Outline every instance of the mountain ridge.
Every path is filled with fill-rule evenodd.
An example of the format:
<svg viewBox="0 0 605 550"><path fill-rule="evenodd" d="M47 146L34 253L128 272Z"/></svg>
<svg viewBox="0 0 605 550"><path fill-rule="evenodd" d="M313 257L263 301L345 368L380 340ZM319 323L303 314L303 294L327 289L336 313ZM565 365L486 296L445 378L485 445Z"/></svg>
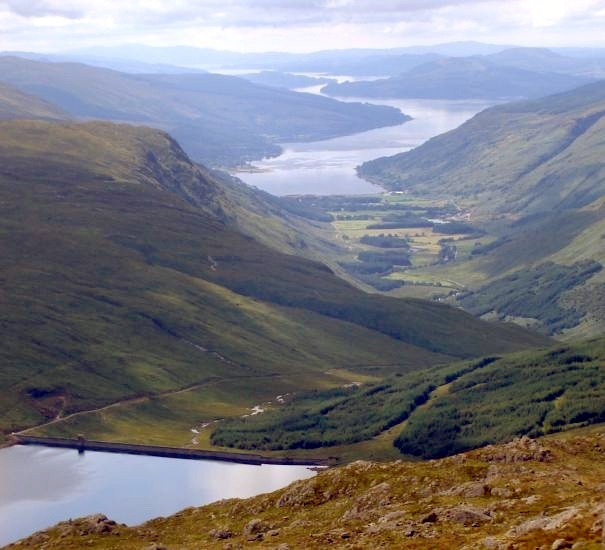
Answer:
<svg viewBox="0 0 605 550"><path fill-rule="evenodd" d="M169 131L195 160L216 165L237 165L253 159L280 154L279 142L322 139L383 126L400 124L410 119L395 108L339 102L328 98L262 86L231 76L207 74L131 74L75 63L47 63L14 57L0 56L0 80L54 104L75 117L144 124Z"/></svg>

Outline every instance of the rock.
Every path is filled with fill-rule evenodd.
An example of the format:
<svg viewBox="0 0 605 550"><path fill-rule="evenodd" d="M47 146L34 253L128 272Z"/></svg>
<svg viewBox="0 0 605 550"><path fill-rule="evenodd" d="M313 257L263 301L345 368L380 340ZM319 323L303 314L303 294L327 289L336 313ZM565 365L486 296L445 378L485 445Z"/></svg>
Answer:
<svg viewBox="0 0 605 550"><path fill-rule="evenodd" d="M378 519L378 523L388 523L400 519L406 515L407 514L403 511L399 510L400 511L394 511L387 514Z"/></svg>
<svg viewBox="0 0 605 550"><path fill-rule="evenodd" d="M490 494L490 486L480 483L475 483L470 485L469 485L463 493L463 496L468 497L481 497L486 496Z"/></svg>
<svg viewBox="0 0 605 550"><path fill-rule="evenodd" d="M360 495L355 501L351 509L347 510L342 516L343 521L358 519L362 518L369 513L375 512L378 508L386 506L391 502L391 484L384 482L372 487Z"/></svg>
<svg viewBox="0 0 605 550"><path fill-rule="evenodd" d="M511 490L507 488L493 487L490 492L492 496L503 498L509 498L514 494Z"/></svg>
<svg viewBox="0 0 605 550"><path fill-rule="evenodd" d="M280 530L278 529L272 529L268 531L267 531L266 535L269 536L277 536L280 534Z"/></svg>
<svg viewBox="0 0 605 550"><path fill-rule="evenodd" d="M438 516L436 512L435 511L431 511L431 512L422 518L421 523L433 523L437 522L438 518Z"/></svg>
<svg viewBox="0 0 605 550"><path fill-rule="evenodd" d="M230 538L234 535L232 531L226 528L223 528L219 529L212 529L209 533L209 535L213 538L221 540L222 539L226 539Z"/></svg>
<svg viewBox="0 0 605 550"><path fill-rule="evenodd" d="M513 527L507 532L507 536L512 537L517 537L534 530L541 529L546 531L559 529L568 521L578 514L578 508L571 508L553 516L540 516L533 518Z"/></svg>
<svg viewBox="0 0 605 550"><path fill-rule="evenodd" d="M366 527L365 531L367 534L374 535L380 532L381 528L377 525L375 523L371 523Z"/></svg>
<svg viewBox="0 0 605 550"><path fill-rule="evenodd" d="M270 529L262 520L256 518L249 521L246 525L243 530L243 535L248 536L261 534Z"/></svg>
<svg viewBox="0 0 605 550"><path fill-rule="evenodd" d="M286 543L281 543L277 548L277 550L290 550L290 546Z"/></svg>
<svg viewBox="0 0 605 550"><path fill-rule="evenodd" d="M543 462L552 461L552 452L534 440L526 436L516 439L505 445L490 445L484 448L480 453L483 460L490 462L512 463L534 461Z"/></svg>
<svg viewBox="0 0 605 550"><path fill-rule="evenodd" d="M490 486L484 483L480 482L472 482L470 483L455 487L446 492L446 494L462 496L469 498L488 496L491 490Z"/></svg>
<svg viewBox="0 0 605 550"><path fill-rule="evenodd" d="M492 520L491 516L484 511L476 507L460 505L462 506L456 506L448 510L443 515L452 521L466 525L471 525L477 523L483 523Z"/></svg>
<svg viewBox="0 0 605 550"><path fill-rule="evenodd" d="M570 541L563 539L558 539L553 542L553 543L551 547L552 550L560 550L572 547L572 543Z"/></svg>
<svg viewBox="0 0 605 550"><path fill-rule="evenodd" d="M116 527L116 522L107 518L104 514L96 514L85 517L78 521L77 525L72 525L73 531L78 531L81 537L91 534L103 534L112 533Z"/></svg>

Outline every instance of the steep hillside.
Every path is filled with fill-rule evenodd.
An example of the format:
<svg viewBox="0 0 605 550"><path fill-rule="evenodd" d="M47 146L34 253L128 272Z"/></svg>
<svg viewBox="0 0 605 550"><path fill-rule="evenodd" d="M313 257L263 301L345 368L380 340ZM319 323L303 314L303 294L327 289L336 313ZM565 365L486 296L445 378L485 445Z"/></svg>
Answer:
<svg viewBox="0 0 605 550"><path fill-rule="evenodd" d="M585 77L534 71L492 63L484 58L446 58L419 66L392 78L372 81L347 82L327 85L321 91L332 96L384 98L468 99L534 98L568 90L587 83L591 80Z"/></svg>
<svg viewBox="0 0 605 550"><path fill-rule="evenodd" d="M389 442L405 454L427 458L441 457L492 443L500 443L522 435L538 436L605 421L605 339L601 338L580 344L561 346L545 351L532 351L501 357L495 356L469 362L431 368L354 388L342 388L296 395L284 405L275 407L261 415L224 421L213 427L212 441L218 445L259 450L311 449L324 448L324 454L334 447L348 445L350 449L374 447L376 452Z"/></svg>
<svg viewBox="0 0 605 550"><path fill-rule="evenodd" d="M6 548L42 548L67 550L85 547L102 549L179 548L219 549L252 547L265 549L398 548L431 550L438 548L481 549L520 548L597 550L602 548L604 513L602 492L605 481L605 434L602 428L567 438L533 440L526 438L437 461L377 463L358 461L344 467L321 472L314 478L297 482L279 491L244 500L225 500L200 508L188 508L170 517L155 519L139 526L128 527L100 515L63 522Z"/></svg>
<svg viewBox="0 0 605 550"><path fill-rule="evenodd" d="M191 423L192 406L196 416L215 418L217 409L196 394L218 384L237 413L255 401L294 389L339 384L367 368L377 373L423 366L455 356L465 357L543 344L544 339L510 326L491 326L449 306L366 295L334 276L324 265L291 255L280 254L238 231L224 207L228 198L203 170L196 167L168 135L156 130L106 123L64 124L33 122L1 123L0 172L2 258L0 262L2 313L1 425L4 431L36 424L80 410L142 396L168 396L181 389L190 388L185 413L178 422ZM178 417L178 406L171 407L171 414ZM234 383L231 393L224 387Z"/></svg>
<svg viewBox="0 0 605 550"><path fill-rule="evenodd" d="M280 152L277 143L287 141L307 141L332 137L383 126L399 124L408 120L399 110L387 107L338 102L318 96L259 86L235 77L207 74L155 75L131 75L101 68L72 63L47 63L8 56L0 57L0 80L54 104L76 117L143 124L168 130L195 160L225 165L231 165Z"/></svg>
<svg viewBox="0 0 605 550"><path fill-rule="evenodd" d="M0 83L0 120L27 119L36 119L59 120L67 117L66 113L63 112L57 107L34 96L22 92L12 86Z"/></svg>
<svg viewBox="0 0 605 550"><path fill-rule="evenodd" d="M389 188L422 195L435 195L470 199L477 204L477 211L525 214L555 209L583 207L604 194L605 168L603 164L605 145L602 137L605 126L605 83L599 82L566 93L532 101L513 103L491 108L477 115L459 128L437 137L409 152L368 162L360 167L360 174Z"/></svg>
<svg viewBox="0 0 605 550"><path fill-rule="evenodd" d="M605 275L601 268L605 259L602 241L605 228L605 140L605 83L599 82L568 92L533 101L513 103L486 110L455 130L431 140L416 150L363 164L359 170L364 177L411 195L455 200L473 221L492 235L477 244L467 255L445 264L431 266L416 276L461 281L447 299L478 315L511 321L568 339L601 335L605 326Z"/></svg>

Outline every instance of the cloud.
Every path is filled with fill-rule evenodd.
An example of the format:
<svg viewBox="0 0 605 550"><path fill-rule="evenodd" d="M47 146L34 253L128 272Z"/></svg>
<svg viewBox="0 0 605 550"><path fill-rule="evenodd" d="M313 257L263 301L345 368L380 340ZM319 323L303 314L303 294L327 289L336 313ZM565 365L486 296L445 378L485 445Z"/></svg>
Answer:
<svg viewBox="0 0 605 550"><path fill-rule="evenodd" d="M54 17L63 17L69 19L78 19L84 16L86 3L77 1L32 0L0 0L0 7L9 12L22 17L29 18L36 18L53 16Z"/></svg>
<svg viewBox="0 0 605 550"><path fill-rule="evenodd" d="M39 47L49 51L96 44L135 42L157 45L186 44L207 47L256 51L265 49L299 51L329 48L372 47L388 47L462 40L472 40L525 45L605 45L605 36L599 31L605 23L605 0L436 0L128 0L119 2L114 0L0 0L0 49Z"/></svg>
<svg viewBox="0 0 605 550"><path fill-rule="evenodd" d="M108 17L116 21L136 19L148 23L161 22L169 24L194 21L202 26L220 23L227 26L237 26L294 25L333 22L391 22L395 19L445 8L467 5L491 4L499 0L281 0L133 0L129 2L117 2L106 0L0 0L0 8L26 18L53 16L60 16L73 19L88 17Z"/></svg>

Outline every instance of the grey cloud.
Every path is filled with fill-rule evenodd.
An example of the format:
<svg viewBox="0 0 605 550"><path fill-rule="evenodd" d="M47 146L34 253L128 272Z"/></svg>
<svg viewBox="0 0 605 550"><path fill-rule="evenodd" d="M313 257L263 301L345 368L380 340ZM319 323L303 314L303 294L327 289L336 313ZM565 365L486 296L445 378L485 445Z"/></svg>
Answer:
<svg viewBox="0 0 605 550"><path fill-rule="evenodd" d="M43 0L0 0L0 7L14 14L25 17L60 16L72 19L79 19L85 15L85 2L71 3L63 1Z"/></svg>
<svg viewBox="0 0 605 550"><path fill-rule="evenodd" d="M89 15L101 15L132 19L149 24L172 24L195 21L202 25L219 23L225 26L237 26L294 25L333 22L352 22L356 23L373 22L392 22L394 18L416 18L422 13L426 14L438 9L471 4L478 5L491 3L498 0L188 0L168 0L158 5L147 6L141 1L119 3L110 1L64 0L0 0L0 7L24 17L34 17L56 15L77 19Z"/></svg>
<svg viewBox="0 0 605 550"><path fill-rule="evenodd" d="M175 24L194 21L201 25L211 25L257 27L278 25L283 26L329 23L391 23L397 20L425 19L436 10L467 5L480 5L491 4L499 0L307 0L199 0L181 1L175 0L158 9L130 8L130 15L149 24Z"/></svg>

